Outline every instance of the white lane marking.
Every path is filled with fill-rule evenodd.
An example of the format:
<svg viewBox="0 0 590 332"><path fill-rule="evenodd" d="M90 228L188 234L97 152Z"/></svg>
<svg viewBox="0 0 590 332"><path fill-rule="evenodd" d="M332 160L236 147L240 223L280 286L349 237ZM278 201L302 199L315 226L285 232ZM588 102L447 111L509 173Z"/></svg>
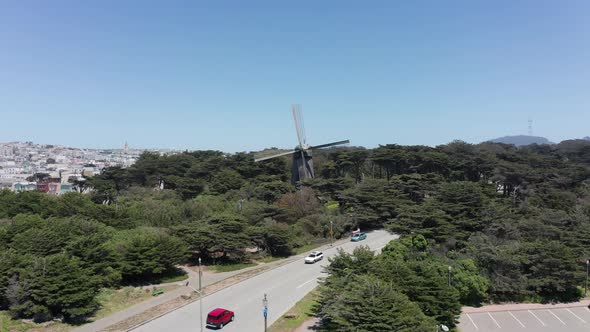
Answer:
<svg viewBox="0 0 590 332"><path fill-rule="evenodd" d="M590 309L587 307L585 307L586 310L590 312Z"/></svg>
<svg viewBox="0 0 590 332"><path fill-rule="evenodd" d="M542 325L542 326L546 326L544 322L537 317L531 310L528 310L528 312L534 316Z"/></svg>
<svg viewBox="0 0 590 332"><path fill-rule="evenodd" d="M581 318L573 312L568 308L566 308L567 311L571 313L571 314L577 318L582 322L585 324L586 324L586 321Z"/></svg>
<svg viewBox="0 0 590 332"><path fill-rule="evenodd" d="M466 314L469 319L474 326L476 330L479 330L478 326L474 323L473 319L471 318L469 314Z"/></svg>
<svg viewBox="0 0 590 332"><path fill-rule="evenodd" d="M490 312L487 312L489 316L494 322L498 327L498 328L502 328L501 327L498 322L494 319Z"/></svg>
<svg viewBox="0 0 590 332"><path fill-rule="evenodd" d="M518 319L509 311L507 312L521 325L524 329L525 327L525 325Z"/></svg>
<svg viewBox="0 0 590 332"><path fill-rule="evenodd" d="M298 289L311 282L315 281L317 279L313 279L309 280L302 284L296 287Z"/></svg>
<svg viewBox="0 0 590 332"><path fill-rule="evenodd" d="M547 311L549 312L554 316L564 325L566 325L566 323L560 319L557 315L550 310L548 309Z"/></svg>

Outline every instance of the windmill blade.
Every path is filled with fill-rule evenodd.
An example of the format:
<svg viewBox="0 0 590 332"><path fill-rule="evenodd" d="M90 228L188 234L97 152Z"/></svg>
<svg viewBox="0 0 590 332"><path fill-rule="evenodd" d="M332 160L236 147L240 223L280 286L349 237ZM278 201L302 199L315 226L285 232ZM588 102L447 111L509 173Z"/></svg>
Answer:
<svg viewBox="0 0 590 332"><path fill-rule="evenodd" d="M296 124L300 145L300 149L303 175L303 179L307 178L306 160L305 155L305 150L307 146L306 144L306 140L302 115L301 105L297 104L294 107L294 116L296 119Z"/></svg>
<svg viewBox="0 0 590 332"><path fill-rule="evenodd" d="M338 145L347 144L351 142L348 140L342 140L344 141L340 141L324 144L319 145L310 147L310 149L316 149L321 148Z"/></svg>
<svg viewBox="0 0 590 332"><path fill-rule="evenodd" d="M304 146L307 146L307 140L305 126L303 118L302 110L302 106L300 105L298 105L298 121L302 139Z"/></svg>
<svg viewBox="0 0 590 332"><path fill-rule="evenodd" d="M295 150L291 150L293 151L285 152L269 156L258 158L253 161L257 162L274 158L278 157L292 154L298 151Z"/></svg>
<svg viewBox="0 0 590 332"><path fill-rule="evenodd" d="M303 150L305 145L305 135L302 122L301 111L301 105L295 104L293 105L292 106L292 111L296 128L297 135L298 137L299 147L302 151Z"/></svg>

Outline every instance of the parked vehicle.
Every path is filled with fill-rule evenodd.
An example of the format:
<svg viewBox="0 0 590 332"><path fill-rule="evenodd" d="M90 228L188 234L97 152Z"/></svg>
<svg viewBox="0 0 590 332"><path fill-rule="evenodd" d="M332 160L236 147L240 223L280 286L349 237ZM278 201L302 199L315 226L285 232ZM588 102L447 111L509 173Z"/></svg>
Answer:
<svg viewBox="0 0 590 332"><path fill-rule="evenodd" d="M305 264L310 263L312 264L318 261L323 259L323 253L320 251L314 251L311 253L306 257L305 258Z"/></svg>
<svg viewBox="0 0 590 332"><path fill-rule="evenodd" d="M367 237L365 233L357 233L352 236L351 241L355 241L354 242L363 240Z"/></svg>
<svg viewBox="0 0 590 332"><path fill-rule="evenodd" d="M220 329L230 322L234 320L235 316L233 311L221 308L217 308L208 313L206 325L209 327L214 327Z"/></svg>

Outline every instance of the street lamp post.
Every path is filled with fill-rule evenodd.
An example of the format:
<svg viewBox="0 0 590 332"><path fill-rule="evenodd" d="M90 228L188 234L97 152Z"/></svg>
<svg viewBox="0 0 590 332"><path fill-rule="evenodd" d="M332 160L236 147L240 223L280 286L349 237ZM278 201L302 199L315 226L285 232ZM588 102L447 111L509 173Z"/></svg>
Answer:
<svg viewBox="0 0 590 332"><path fill-rule="evenodd" d="M449 264L448 269L448 285L450 288L451 284L451 270L452 268Z"/></svg>
<svg viewBox="0 0 590 332"><path fill-rule="evenodd" d="M588 260L586 261L587 269L586 279L585 288L585 297L587 297L588 285L588 276L589 272L590 260Z"/></svg>
<svg viewBox="0 0 590 332"><path fill-rule="evenodd" d="M183 285L191 289L199 295L200 303L200 318L199 316L200 331L203 332L202 315L202 292L199 290L189 285L189 281L188 281ZM182 285L182 283L178 284L181 285Z"/></svg>
<svg viewBox="0 0 590 332"><path fill-rule="evenodd" d="M200 314L200 319L201 323L200 326L201 332L203 332L202 315L203 317L202 304L202 300L203 296L202 291L202 285L201 280L202 276L201 263L201 259L200 256L198 260L199 268L199 288Z"/></svg>
<svg viewBox="0 0 590 332"><path fill-rule="evenodd" d="M266 332L267 330L267 325L268 307L268 302L266 293L265 292L263 300L263 304L264 310L263 308L264 322L264 331Z"/></svg>
<svg viewBox="0 0 590 332"><path fill-rule="evenodd" d="M334 235L333 226L333 222L331 219L330 224L330 233L331 241L330 246L333 246L333 233Z"/></svg>

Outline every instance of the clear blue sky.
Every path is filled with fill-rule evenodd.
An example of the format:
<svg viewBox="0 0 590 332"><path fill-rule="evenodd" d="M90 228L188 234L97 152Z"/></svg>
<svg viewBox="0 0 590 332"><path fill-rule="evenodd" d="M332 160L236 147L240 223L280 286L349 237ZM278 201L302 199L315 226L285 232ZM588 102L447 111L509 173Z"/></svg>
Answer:
<svg viewBox="0 0 590 332"><path fill-rule="evenodd" d="M533 133L557 141L590 135L590 2L586 0L550 1L531 0L479 1L275 1L36 1L4 1L0 3L0 142L17 140L85 147L122 147L127 140L131 147L194 149L215 149L229 152L258 150L267 147L293 147L297 141L290 109L292 103L302 103L308 142L316 144L349 138L353 144L371 147L386 143L439 145L455 139L476 142L500 136L527 133L528 117L533 118Z"/></svg>

